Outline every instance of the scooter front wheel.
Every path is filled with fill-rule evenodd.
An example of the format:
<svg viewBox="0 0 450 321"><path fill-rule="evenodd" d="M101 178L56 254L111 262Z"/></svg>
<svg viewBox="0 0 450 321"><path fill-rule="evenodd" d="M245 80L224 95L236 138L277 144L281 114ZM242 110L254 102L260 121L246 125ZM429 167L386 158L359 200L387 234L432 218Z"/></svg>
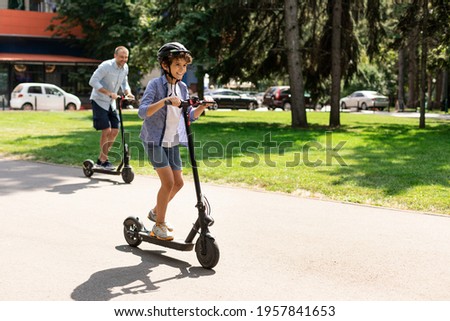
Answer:
<svg viewBox="0 0 450 321"><path fill-rule="evenodd" d="M123 181L128 184L132 182L134 179L134 173L131 167L124 167L121 174Z"/></svg>
<svg viewBox="0 0 450 321"><path fill-rule="evenodd" d="M207 269L211 269L216 266L219 260L220 256L219 248L216 241L212 238L207 236L200 236L197 240L195 247L195 251L199 262L202 266Z"/></svg>
<svg viewBox="0 0 450 321"><path fill-rule="evenodd" d="M128 217L124 222L124 236L126 241L130 246L135 247L139 246L142 242L142 238L139 235L139 233L142 229L142 225L138 219L133 217Z"/></svg>

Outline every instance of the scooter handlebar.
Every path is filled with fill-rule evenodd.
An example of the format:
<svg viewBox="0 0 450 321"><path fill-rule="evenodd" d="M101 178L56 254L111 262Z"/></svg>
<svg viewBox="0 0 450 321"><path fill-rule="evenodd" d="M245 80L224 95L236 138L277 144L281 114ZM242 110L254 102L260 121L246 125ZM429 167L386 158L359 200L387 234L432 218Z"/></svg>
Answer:
<svg viewBox="0 0 450 321"><path fill-rule="evenodd" d="M135 101L135 97L132 95L127 95L125 96L124 95L120 96L120 98L121 100L125 100L131 102Z"/></svg>
<svg viewBox="0 0 450 321"><path fill-rule="evenodd" d="M210 104L214 104L216 102L213 100L202 100L198 99L200 98L194 97L187 100L181 102L180 106L179 106L180 108L187 107L191 106L196 107L200 105Z"/></svg>
<svg viewBox="0 0 450 321"><path fill-rule="evenodd" d="M117 103L119 108L122 109L123 109L123 106L124 102L131 104L136 100L134 96L133 95L129 95L125 96L126 95L121 95L117 97Z"/></svg>

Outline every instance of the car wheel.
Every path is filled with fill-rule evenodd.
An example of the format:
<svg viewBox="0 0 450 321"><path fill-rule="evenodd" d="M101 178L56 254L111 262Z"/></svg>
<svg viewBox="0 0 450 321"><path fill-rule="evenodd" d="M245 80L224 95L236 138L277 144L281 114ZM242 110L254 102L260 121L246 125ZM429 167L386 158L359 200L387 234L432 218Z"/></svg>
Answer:
<svg viewBox="0 0 450 321"><path fill-rule="evenodd" d="M32 104L28 103L26 103L22 106L22 110L30 111L34 109L33 108Z"/></svg>
<svg viewBox="0 0 450 321"><path fill-rule="evenodd" d="M66 106L66 110L69 111L75 111L76 109L76 105L72 103L70 103Z"/></svg>
<svg viewBox="0 0 450 321"><path fill-rule="evenodd" d="M361 109L363 110L367 110L368 108L367 109L367 104L366 103L362 103L361 105Z"/></svg>
<svg viewBox="0 0 450 321"><path fill-rule="evenodd" d="M256 104L254 102L250 102L248 106L248 110L255 110L256 108Z"/></svg>
<svg viewBox="0 0 450 321"><path fill-rule="evenodd" d="M286 101L283 105L283 110L286 111L290 111L291 109L291 103L287 102Z"/></svg>
<svg viewBox="0 0 450 321"><path fill-rule="evenodd" d="M346 105L345 102L342 102L341 105L341 110L346 109Z"/></svg>

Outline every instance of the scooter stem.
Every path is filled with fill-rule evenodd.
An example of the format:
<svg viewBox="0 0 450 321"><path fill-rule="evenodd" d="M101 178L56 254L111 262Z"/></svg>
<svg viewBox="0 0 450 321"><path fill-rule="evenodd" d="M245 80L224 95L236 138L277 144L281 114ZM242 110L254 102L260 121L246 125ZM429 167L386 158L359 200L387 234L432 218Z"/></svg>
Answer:
<svg viewBox="0 0 450 321"><path fill-rule="evenodd" d="M197 202L196 206L198 210L198 218L185 241L187 243L191 243L200 227L202 234L209 234L209 233L205 204L201 190L200 181L198 171L197 163L195 157L194 143L193 138L193 134L190 126L189 111L189 103L183 103L181 106L184 118L186 130L188 141L188 147L191 164L193 173Z"/></svg>
<svg viewBox="0 0 450 321"><path fill-rule="evenodd" d="M197 163L195 157L194 145L193 138L193 134L190 126L189 111L189 106L186 102L181 106L184 118L186 130L188 141L188 147L190 159L191 164L193 173L194 180L197 199L197 203L203 203L201 190L200 181L198 173Z"/></svg>

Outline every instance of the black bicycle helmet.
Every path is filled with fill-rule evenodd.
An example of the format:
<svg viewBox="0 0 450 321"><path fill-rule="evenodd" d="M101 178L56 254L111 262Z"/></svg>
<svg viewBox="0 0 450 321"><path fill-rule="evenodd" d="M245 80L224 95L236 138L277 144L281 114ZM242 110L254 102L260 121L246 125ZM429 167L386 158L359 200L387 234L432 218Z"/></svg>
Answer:
<svg viewBox="0 0 450 321"><path fill-rule="evenodd" d="M182 53L186 53L190 55L191 55L191 53L187 48L186 50L185 46L178 42L171 42L163 45L158 51L157 58L160 64L161 62L162 64L163 59L170 56L171 55L175 56Z"/></svg>

